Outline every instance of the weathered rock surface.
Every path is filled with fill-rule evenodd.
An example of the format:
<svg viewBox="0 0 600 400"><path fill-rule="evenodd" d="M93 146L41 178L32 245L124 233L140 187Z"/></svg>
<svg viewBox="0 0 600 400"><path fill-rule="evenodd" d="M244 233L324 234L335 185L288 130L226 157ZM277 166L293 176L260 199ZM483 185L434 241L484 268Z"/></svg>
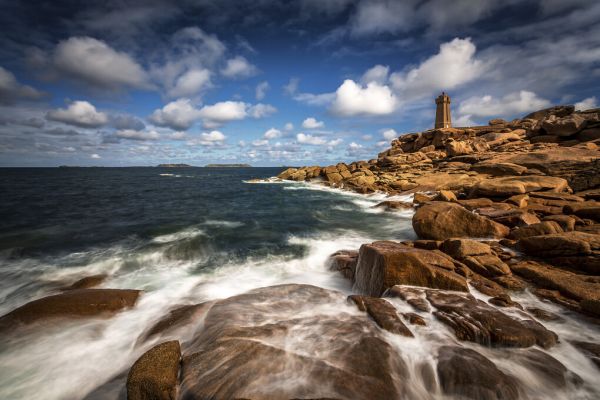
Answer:
<svg viewBox="0 0 600 400"><path fill-rule="evenodd" d="M568 182L562 178L547 176L520 176L518 177L503 177L483 180L476 184L473 191L472 197L497 197L506 198L515 195L538 191L551 190L558 192L565 191L568 187Z"/></svg>
<svg viewBox="0 0 600 400"><path fill-rule="evenodd" d="M409 337L414 337L412 333L401 320L398 315L394 306L384 299L366 296L354 295L349 296L349 300L353 301L361 311L367 312L380 327L392 333L398 334Z"/></svg>
<svg viewBox="0 0 600 400"><path fill-rule="evenodd" d="M453 329L457 339L470 341L490 346L527 347L538 345L544 348L549 348L556 344L558 338L555 334L533 320L519 320L512 318L482 301L476 299L470 295L427 290L427 299L437 310L434 314L439 320Z"/></svg>
<svg viewBox="0 0 600 400"><path fill-rule="evenodd" d="M175 308L149 328L141 337L140 341L142 342L152 338L158 335L162 335L167 334L200 318L208 309L213 302L206 302L206 303L187 305L183 305Z"/></svg>
<svg viewBox="0 0 600 400"><path fill-rule="evenodd" d="M355 277L355 287L358 292L373 296L379 296L387 289L400 284L463 291L469 291L465 278L454 272L455 265L452 259L441 252L426 250L410 247L400 243L388 241L382 241L361 245Z"/></svg>
<svg viewBox="0 0 600 400"><path fill-rule="evenodd" d="M216 302L205 317L203 328L185 349L182 365L181 399L232 399L237 398L260 399L325 398L382 399L403 397L407 368L397 352L383 340L379 328L363 314L347 303L343 294L307 285L280 285L256 290Z"/></svg>
<svg viewBox="0 0 600 400"><path fill-rule="evenodd" d="M471 349L452 346L444 346L439 349L437 371L441 388L445 394L476 400L510 400L519 398L519 392L516 379L507 375L498 369L494 363L479 353Z"/></svg>
<svg viewBox="0 0 600 400"><path fill-rule="evenodd" d="M134 306L141 292L137 290L105 289L75 289L59 294L46 297L32 301L0 317L0 331L13 328L20 324L28 324L51 318L67 318L90 317L109 315L121 310Z"/></svg>
<svg viewBox="0 0 600 400"><path fill-rule="evenodd" d="M329 269L333 271L338 271L342 273L344 277L354 282L355 271L358 260L358 252L353 250L342 250L338 251L330 256L328 261L329 265Z"/></svg>
<svg viewBox="0 0 600 400"><path fill-rule="evenodd" d="M127 380L127 400L175 400L177 397L178 381L178 375L180 367L181 352L179 341L168 341L155 346L142 355L133 365L129 372Z"/></svg>
<svg viewBox="0 0 600 400"><path fill-rule="evenodd" d="M451 238L467 237L476 238L492 237L497 238L505 237L509 232L508 227L497 223L489 219L473 213L458 204L446 202L432 202L419 208L413 217L413 227L420 238L427 239L443 240Z"/></svg>
<svg viewBox="0 0 600 400"><path fill-rule="evenodd" d="M78 280L69 286L62 289L65 290L86 289L94 287L99 285L107 279L108 275L104 274L99 274L95 275L88 276Z"/></svg>

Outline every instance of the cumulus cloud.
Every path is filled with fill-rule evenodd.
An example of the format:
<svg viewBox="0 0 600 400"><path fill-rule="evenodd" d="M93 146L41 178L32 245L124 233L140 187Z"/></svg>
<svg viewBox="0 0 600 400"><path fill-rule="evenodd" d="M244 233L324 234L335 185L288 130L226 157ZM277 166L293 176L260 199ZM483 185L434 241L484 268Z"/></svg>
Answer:
<svg viewBox="0 0 600 400"><path fill-rule="evenodd" d="M308 129L315 129L324 127L325 123L321 121L317 121L314 117L308 117L303 121L302 126L303 128Z"/></svg>
<svg viewBox="0 0 600 400"><path fill-rule="evenodd" d="M149 118L151 122L159 126L165 126L177 130L187 130L194 122L200 118L199 110L195 108L191 101L191 100L183 98L169 103L162 108L154 111Z"/></svg>
<svg viewBox="0 0 600 400"><path fill-rule="evenodd" d="M522 90L522 91L511 93L501 98L495 98L489 94L481 97L473 96L461 102L458 108L458 114L462 116L475 117L506 116L516 116L551 106L550 101L540 98L533 92Z"/></svg>
<svg viewBox="0 0 600 400"><path fill-rule="evenodd" d="M580 111L594 108L598 108L597 99L594 95L593 97L589 97L579 102L575 103L575 109Z"/></svg>
<svg viewBox="0 0 600 400"><path fill-rule="evenodd" d="M65 109L62 108L50 111L46 115L46 119L86 128L95 128L100 127L108 123L109 119L105 113L97 111L93 105L86 101L74 101Z"/></svg>
<svg viewBox="0 0 600 400"><path fill-rule="evenodd" d="M398 103L398 98L392 92L388 86L378 84L375 82L370 82L365 86L358 84L352 80L347 79L336 91L334 100L331 107L331 111L335 114L342 116L377 115L384 115L391 114L395 110Z"/></svg>
<svg viewBox="0 0 600 400"><path fill-rule="evenodd" d="M310 135L311 134L298 133L296 136L298 143L312 145L323 145L327 143L327 142L324 138L316 136Z"/></svg>
<svg viewBox="0 0 600 400"><path fill-rule="evenodd" d="M387 129L382 132L382 136L387 140L390 141L398 137L400 135L393 129Z"/></svg>
<svg viewBox="0 0 600 400"><path fill-rule="evenodd" d="M464 39L456 38L449 42L441 44L439 52L423 62L417 67L411 69L406 72L395 72L389 77L392 87L405 98L415 98L428 97L439 91L453 89L461 85L479 78L485 70L483 63L475 58L476 47L469 38Z"/></svg>
<svg viewBox="0 0 600 400"><path fill-rule="evenodd" d="M222 132L214 130L210 132L204 132L200 135L200 139L197 143L204 146L215 146L222 145L225 140L226 140L226 136Z"/></svg>
<svg viewBox="0 0 600 400"><path fill-rule="evenodd" d="M92 153L90 157L93 159L101 159L101 156L98 154L94 153L93 155Z"/></svg>
<svg viewBox="0 0 600 400"><path fill-rule="evenodd" d="M338 139L334 139L327 142L327 145L330 147L335 147L343 143L343 139L339 138Z"/></svg>
<svg viewBox="0 0 600 400"><path fill-rule="evenodd" d="M282 132L279 130L274 128L270 128L264 133L263 137L266 139L274 139L282 136Z"/></svg>
<svg viewBox="0 0 600 400"><path fill-rule="evenodd" d="M245 78L256 75L258 73L258 69L242 56L237 56L228 60L227 61L225 67L221 70L221 74L226 77L232 79Z"/></svg>
<svg viewBox="0 0 600 400"><path fill-rule="evenodd" d="M265 81L259 83L256 87L255 92L255 97L257 100L261 100L265 98L267 90L269 89L269 83Z"/></svg>
<svg viewBox="0 0 600 400"><path fill-rule="evenodd" d="M389 73L389 67L381 65L375 65L375 66L366 71L362 76L361 81L363 84L367 84L373 82L380 84L385 84L387 81Z"/></svg>
<svg viewBox="0 0 600 400"><path fill-rule="evenodd" d="M227 122L244 119L247 115L247 104L243 102L229 101L222 102L219 102L212 105L205 106L200 109L197 115L202 118L205 127L212 128L219 126Z"/></svg>
<svg viewBox="0 0 600 400"><path fill-rule="evenodd" d="M170 97L190 97L201 94L206 89L212 86L211 79L211 72L207 69L199 68L195 68L187 71L177 78L173 87L167 90Z"/></svg>
<svg viewBox="0 0 600 400"><path fill-rule="evenodd" d="M101 88L115 89L124 86L139 88L149 88L147 73L131 56L124 52L117 51L104 42L90 37L72 37L61 42L56 46L52 59L53 65L61 72L67 76Z"/></svg>
<svg viewBox="0 0 600 400"><path fill-rule="evenodd" d="M258 104L251 106L249 106L248 110L248 114L252 117L257 119L266 117L275 113L277 110L274 106L267 104L258 103Z"/></svg>
<svg viewBox="0 0 600 400"><path fill-rule="evenodd" d="M122 130L131 129L140 131L144 129L145 125L143 121L137 117L132 115L124 114L119 114L110 116L111 124L117 129Z"/></svg>
<svg viewBox="0 0 600 400"><path fill-rule="evenodd" d="M157 140L161 137L157 132L153 130L147 131L141 130L126 129L122 130L117 130L114 135L119 138L131 140L137 140L141 141L152 140Z"/></svg>
<svg viewBox="0 0 600 400"><path fill-rule="evenodd" d="M12 73L0 66L0 104L11 104L19 100L36 100L44 96L44 94L30 86L20 84Z"/></svg>

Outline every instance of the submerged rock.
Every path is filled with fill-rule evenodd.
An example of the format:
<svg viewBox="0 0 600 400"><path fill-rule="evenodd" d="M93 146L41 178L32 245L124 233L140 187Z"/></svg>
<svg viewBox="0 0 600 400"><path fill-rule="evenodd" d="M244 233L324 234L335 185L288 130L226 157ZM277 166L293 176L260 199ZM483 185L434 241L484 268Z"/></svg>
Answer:
<svg viewBox="0 0 600 400"><path fill-rule="evenodd" d="M419 208L413 217L412 224L415 231L420 238L427 239L443 240L451 238L459 238L463 237L482 238L487 237L502 238L509 234L509 228L493 221L485 217L472 213L460 205L448 202L431 202Z"/></svg>
<svg viewBox="0 0 600 400"><path fill-rule="evenodd" d="M178 377L181 355L180 345L178 341L168 341L155 346L142 355L133 365L130 370L127 379L127 400L173 400L177 399Z"/></svg>
<svg viewBox="0 0 600 400"><path fill-rule="evenodd" d="M384 341L381 331L364 315L348 304L343 294L311 286L290 284L263 288L216 302L205 317L203 328L185 348L182 366L182 399L206 399L223 400L236 398L259 399L325 398L380 399L402 398L407 368L397 351Z"/></svg>
<svg viewBox="0 0 600 400"><path fill-rule="evenodd" d="M372 296L379 296L387 289L395 285L410 285L462 291L468 291L468 286L465 278L454 272L455 266L454 261L443 253L438 251L425 250L407 246L400 243L389 241L380 241L361 245L355 277L355 287L358 292Z"/></svg>
<svg viewBox="0 0 600 400"><path fill-rule="evenodd" d="M334 271L338 271L342 273L344 277L354 282L355 271L358 260L358 252L353 250L340 250L330 256L328 262L330 270Z"/></svg>
<svg viewBox="0 0 600 400"><path fill-rule="evenodd" d="M441 388L445 394L476 400L515 400L519 398L519 392L516 379L507 375L498 369L494 363L479 353L471 349L452 346L444 346L439 349L437 370Z"/></svg>
<svg viewBox="0 0 600 400"><path fill-rule="evenodd" d="M141 291L137 290L105 289L75 289L59 294L32 301L0 317L0 332L20 324L28 324L51 318L66 318L89 317L109 315L126 308L134 307Z"/></svg>

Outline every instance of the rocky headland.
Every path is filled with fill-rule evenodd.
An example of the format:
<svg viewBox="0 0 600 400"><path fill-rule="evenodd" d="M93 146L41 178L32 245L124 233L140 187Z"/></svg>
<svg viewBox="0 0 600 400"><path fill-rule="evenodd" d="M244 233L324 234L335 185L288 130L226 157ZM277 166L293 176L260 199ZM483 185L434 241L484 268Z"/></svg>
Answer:
<svg viewBox="0 0 600 400"><path fill-rule="evenodd" d="M343 249L331 255L327 266L352 282L353 295L308 285L289 284L260 288L229 298L197 304L183 304L149 325L136 337L135 359L129 368L89 394L86 399L423 399L446 398L486 400L553 398L555 394L587 393L599 392L550 353L557 348L579 353L589 369L600 367L600 347L597 340L567 341L547 325L562 319L561 315L519 303L520 294L532 293L542 302L552 302L591 325L600 322L600 133L600 109L577 112L568 105L535 112L515 121L495 120L485 127L435 129L401 136L374 160L320 167L288 168L277 177L282 180L303 181L364 193L385 192L391 196L412 195L412 201L387 200L378 205L388 211L411 210L416 240L384 241L363 244L359 249ZM24 305L0 318L0 335L14 335L49 320L54 324L76 318L107 317L133 306L144 293L136 290L95 289L105 278L98 274L63 287L59 292ZM427 348L420 345L427 336Z"/></svg>

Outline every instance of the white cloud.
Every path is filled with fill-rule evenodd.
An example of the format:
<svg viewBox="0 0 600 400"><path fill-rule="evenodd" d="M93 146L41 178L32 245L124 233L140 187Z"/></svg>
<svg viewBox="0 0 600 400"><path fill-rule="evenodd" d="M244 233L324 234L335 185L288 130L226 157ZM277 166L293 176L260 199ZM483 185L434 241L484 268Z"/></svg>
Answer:
<svg viewBox="0 0 600 400"><path fill-rule="evenodd" d="M152 115L149 117L150 121L159 126L166 126L176 130L184 130L189 128L197 120L201 117L200 110L196 109L189 99L182 98L169 103L162 108L154 111Z"/></svg>
<svg viewBox="0 0 600 400"><path fill-rule="evenodd" d="M343 141L343 139L339 138L337 139L335 139L328 142L327 143L328 146L333 147L340 145Z"/></svg>
<svg viewBox="0 0 600 400"><path fill-rule="evenodd" d="M215 130L208 132L203 132L198 139L194 139L187 142L187 144L192 146L199 145L209 147L218 146L222 146L225 140L226 140L226 136L222 132Z"/></svg>
<svg viewBox="0 0 600 400"><path fill-rule="evenodd" d="M191 69L179 76L176 81L174 86L168 90L168 95L171 97L189 97L199 95L204 90L212 86L211 81L211 72L207 69L197 68L195 69Z"/></svg>
<svg viewBox="0 0 600 400"><path fill-rule="evenodd" d="M322 106L330 104L335 98L335 93L324 93L320 94L306 93L300 93L295 95L294 96L294 100L305 103L309 105L316 106Z"/></svg>
<svg viewBox="0 0 600 400"><path fill-rule="evenodd" d="M331 107L331 111L338 115L345 116L370 115L384 115L391 114L397 108L398 100L388 86L382 85L372 82L364 86L358 84L352 80L347 79L338 89L335 94L335 98Z"/></svg>
<svg viewBox="0 0 600 400"><path fill-rule="evenodd" d="M90 157L93 159L101 159L101 156L98 154L94 153L93 155L92 153Z"/></svg>
<svg viewBox="0 0 600 400"><path fill-rule="evenodd" d="M289 122L285 124L284 128L286 131L290 131L294 129L294 125L290 122Z"/></svg>
<svg viewBox="0 0 600 400"><path fill-rule="evenodd" d="M47 119L86 128L94 128L102 126L108 123L108 116L102 112L98 112L93 105L86 101L74 101L65 109L58 109L50 111L45 115Z"/></svg>
<svg viewBox="0 0 600 400"><path fill-rule="evenodd" d="M367 84L371 82L375 82L379 84L385 84L387 81L389 73L389 67L381 65L375 65L375 66L366 71L362 76L361 81L363 84Z"/></svg>
<svg viewBox="0 0 600 400"><path fill-rule="evenodd" d="M360 144L355 143L357 142L351 142L348 147L350 148L348 149L355 150L361 149L364 147Z"/></svg>
<svg viewBox="0 0 600 400"><path fill-rule="evenodd" d="M141 131L129 129L123 130L118 130L114 133L116 137L130 140L139 140L143 141L148 140L157 140L161 137L157 132L153 130L147 131L141 130Z"/></svg>
<svg viewBox="0 0 600 400"><path fill-rule="evenodd" d="M257 119L266 117L273 114L278 111L277 110L277 109L271 105L267 104L258 103L258 104L251 106L249 106L248 110L248 114L252 117Z"/></svg>
<svg viewBox="0 0 600 400"><path fill-rule="evenodd" d="M182 140L186 138L187 136L185 132L183 131L175 131L177 132L173 132L168 135L168 138L172 140Z"/></svg>
<svg viewBox="0 0 600 400"><path fill-rule="evenodd" d="M351 34L355 36L359 36L372 35L386 33L395 33L403 31L407 31L413 27L415 23L414 16L416 8L412 1L406 0L402 1L390 0L385 0L381 1L363 1L358 4L356 11L352 18L350 30Z"/></svg>
<svg viewBox="0 0 600 400"><path fill-rule="evenodd" d="M548 107L552 104L548 100L540 98L535 93L528 91L522 90L518 92L511 93L499 99L495 98L490 95L486 95L481 97L473 96L461 102L458 108L458 114L462 116L477 117L482 117L511 116L530 112Z"/></svg>
<svg viewBox="0 0 600 400"><path fill-rule="evenodd" d="M310 135L311 134L298 133L296 136L297 141L302 144L317 145L323 145L327 143L327 141L323 138Z"/></svg>
<svg viewBox="0 0 600 400"><path fill-rule="evenodd" d="M255 140L251 143L253 147L261 147L268 146L269 142L268 140L264 139L258 139L256 140Z"/></svg>
<svg viewBox="0 0 600 400"><path fill-rule="evenodd" d="M221 69L221 73L224 77L235 79L240 78L244 78L252 76L257 74L258 70L255 66L248 62L248 60L242 56L237 56L228 60L227 61L225 67Z"/></svg>
<svg viewBox="0 0 600 400"><path fill-rule="evenodd" d="M268 81L264 81L259 83L256 87L255 92L255 96L257 100L261 100L265 98L267 90L270 88Z"/></svg>
<svg viewBox="0 0 600 400"><path fill-rule="evenodd" d="M243 102L231 101L225 101L202 107L199 111L198 115L203 119L203 124L205 127L212 128L217 127L227 122L244 119L247 115L247 104Z"/></svg>
<svg viewBox="0 0 600 400"><path fill-rule="evenodd" d="M291 96L295 94L297 91L299 83L299 79L297 78L290 78L289 83L283 86L284 93L285 93Z"/></svg>
<svg viewBox="0 0 600 400"><path fill-rule="evenodd" d="M116 89L125 86L140 88L149 88L147 72L130 56L126 53L115 50L104 42L90 37L72 37L60 42L56 47L52 59L54 66L61 72L71 77L102 88Z"/></svg>
<svg viewBox="0 0 600 400"><path fill-rule="evenodd" d="M373 139L373 136L369 134L366 134L362 136L362 139L365 141L369 141Z"/></svg>
<svg viewBox="0 0 600 400"><path fill-rule="evenodd" d="M482 62L474 58L476 48L470 38L462 39L456 38L451 41L440 45L440 51L423 62L418 66L404 73L394 72L390 77L391 86L405 99L428 97L439 91L452 89L478 78L483 74L484 70Z"/></svg>
<svg viewBox="0 0 600 400"><path fill-rule="evenodd" d="M598 99L594 96L585 99L579 102L575 103L575 109L580 111L589 109L596 108L598 107L597 100Z"/></svg>
<svg viewBox="0 0 600 400"><path fill-rule="evenodd" d="M397 132L393 129L387 129L382 132L382 136L387 140L390 141L398 137L399 136Z"/></svg>
<svg viewBox="0 0 600 400"><path fill-rule="evenodd" d="M270 128L264 133L263 137L267 139L273 139L278 138L282 136L282 132L279 130L274 128Z"/></svg>
<svg viewBox="0 0 600 400"><path fill-rule="evenodd" d="M472 119L472 115L460 115L460 116L452 121L453 125L457 127L463 127L474 126L479 125L474 121Z"/></svg>
<svg viewBox="0 0 600 400"><path fill-rule="evenodd" d="M0 66L0 104L9 104L14 102L17 100L33 100L41 98L44 94L29 86L20 84L12 73Z"/></svg>
<svg viewBox="0 0 600 400"><path fill-rule="evenodd" d="M308 129L315 129L324 127L325 123L321 121L317 121L314 117L308 117L303 121L302 126L303 128Z"/></svg>

